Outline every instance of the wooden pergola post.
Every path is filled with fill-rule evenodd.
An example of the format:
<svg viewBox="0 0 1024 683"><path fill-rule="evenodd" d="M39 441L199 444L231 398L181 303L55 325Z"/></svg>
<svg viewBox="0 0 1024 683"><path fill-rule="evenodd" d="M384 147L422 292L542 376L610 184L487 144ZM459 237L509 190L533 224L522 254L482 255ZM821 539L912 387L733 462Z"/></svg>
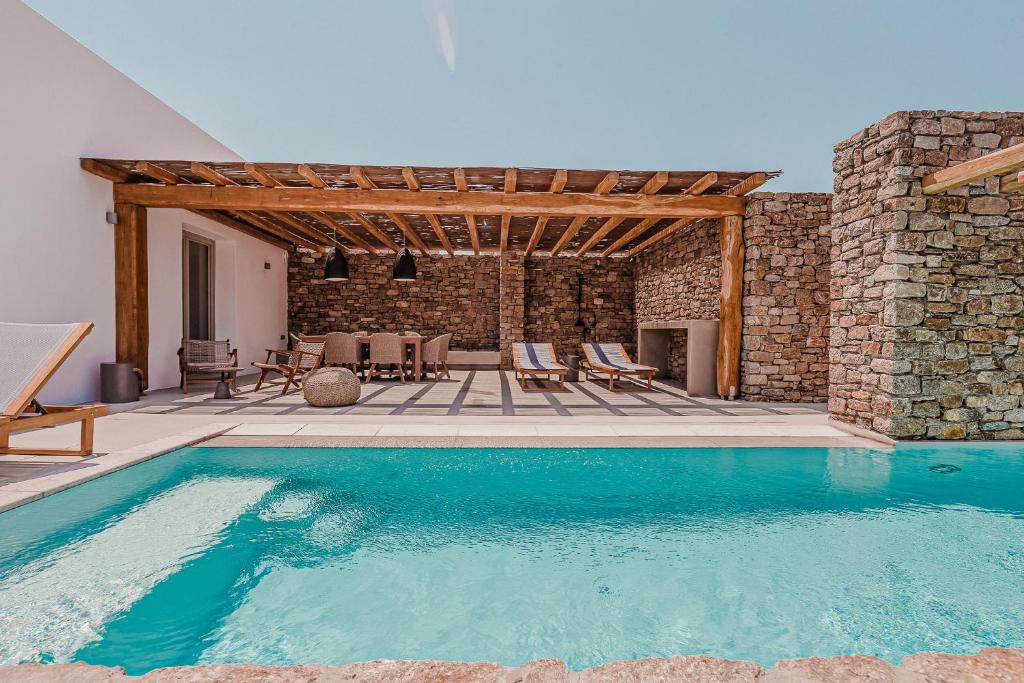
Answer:
<svg viewBox="0 0 1024 683"><path fill-rule="evenodd" d="M742 337L742 297L745 248L743 238L743 216L727 216L722 219L720 235L721 263L721 282L719 335L716 364L718 393L721 398L734 398L739 395L740 373L740 353Z"/></svg>
<svg viewBox="0 0 1024 683"><path fill-rule="evenodd" d="M148 382L148 344L149 340L148 309L147 208L133 204L116 203L115 208L117 216L114 245L115 257L115 313L116 335L116 361L135 362Z"/></svg>

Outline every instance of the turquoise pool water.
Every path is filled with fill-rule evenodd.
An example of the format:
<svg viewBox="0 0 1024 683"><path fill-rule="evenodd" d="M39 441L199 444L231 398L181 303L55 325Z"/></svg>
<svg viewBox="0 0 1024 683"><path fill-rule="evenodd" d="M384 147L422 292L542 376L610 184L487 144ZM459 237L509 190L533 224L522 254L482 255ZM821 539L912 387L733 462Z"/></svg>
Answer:
<svg viewBox="0 0 1024 683"><path fill-rule="evenodd" d="M782 658L862 652L893 660L922 649L969 653L990 645L1024 647L1024 456L1018 446L902 446L894 452L813 449L585 450L185 449L0 515L0 662L75 661L125 666L131 672L200 662L335 663L383 658L487 659L512 665L542 657L562 658L577 669L616 659L698 653L770 663Z"/></svg>

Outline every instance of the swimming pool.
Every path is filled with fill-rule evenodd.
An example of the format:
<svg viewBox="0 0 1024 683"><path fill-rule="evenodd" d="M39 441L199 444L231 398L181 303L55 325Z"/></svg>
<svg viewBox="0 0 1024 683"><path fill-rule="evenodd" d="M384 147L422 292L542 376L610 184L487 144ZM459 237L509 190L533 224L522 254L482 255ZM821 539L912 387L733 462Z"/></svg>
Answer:
<svg viewBox="0 0 1024 683"><path fill-rule="evenodd" d="M340 663L380 658L486 660L512 665L539 658L560 658L576 669L624 658L699 653L771 664L782 658L868 652L892 661L921 650L972 652L989 645L1024 647L1024 453L1012 445L902 445L892 452L840 449L556 449L285 449L187 448L0 515L0 662L75 661L124 666L132 674L162 666L217 662Z"/></svg>

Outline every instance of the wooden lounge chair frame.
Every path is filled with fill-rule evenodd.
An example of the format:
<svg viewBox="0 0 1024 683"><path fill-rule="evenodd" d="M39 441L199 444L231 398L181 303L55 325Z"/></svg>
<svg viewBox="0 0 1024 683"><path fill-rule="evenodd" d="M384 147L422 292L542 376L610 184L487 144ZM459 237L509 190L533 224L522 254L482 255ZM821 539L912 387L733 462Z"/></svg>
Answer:
<svg viewBox="0 0 1024 683"><path fill-rule="evenodd" d="M624 376L646 379L646 389L649 391L653 389L652 384L653 377L659 372L658 368L647 366L641 366L634 368L621 368L602 361L595 353L593 346L616 346L626 363L633 364L622 343L612 344L582 343L583 358L581 360L581 368L584 372L585 380L589 380L590 375L606 374L608 378L608 385L609 391L616 391L615 381Z"/></svg>
<svg viewBox="0 0 1024 683"><path fill-rule="evenodd" d="M77 406L42 405L35 399L44 386L93 328L93 323L79 323L59 347L38 369L11 403L1 407L4 411L0 418L0 454L60 456L82 457L92 454L93 450L95 418L108 414L107 406L101 404ZM80 444L78 449L58 449L16 448L9 445L10 434L18 432L74 422L81 422Z"/></svg>
<svg viewBox="0 0 1024 683"><path fill-rule="evenodd" d="M549 380L554 376L559 383L559 390L564 390L565 379L568 372L568 367L557 361L553 343L535 343L517 342L513 344L512 353L513 367L515 371L517 380L525 391L527 387L525 383L528 377L535 378L542 375ZM539 347L546 347L553 364L559 368L530 368L521 364L517 348L526 346Z"/></svg>
<svg viewBox="0 0 1024 683"><path fill-rule="evenodd" d="M325 343L319 339L310 337L297 337L293 336L295 347L291 350L267 349L267 358L264 363L252 362L253 366L262 371L253 391L259 391L263 384L282 385L281 396L285 395L292 386L299 388L304 375L317 369L322 365ZM298 348L298 344L320 344L320 352L314 352ZM282 378L269 380L267 376L272 373L280 374ZM279 359L284 356L288 356L288 361L283 363L273 359ZM313 358L305 367L303 361L306 357Z"/></svg>

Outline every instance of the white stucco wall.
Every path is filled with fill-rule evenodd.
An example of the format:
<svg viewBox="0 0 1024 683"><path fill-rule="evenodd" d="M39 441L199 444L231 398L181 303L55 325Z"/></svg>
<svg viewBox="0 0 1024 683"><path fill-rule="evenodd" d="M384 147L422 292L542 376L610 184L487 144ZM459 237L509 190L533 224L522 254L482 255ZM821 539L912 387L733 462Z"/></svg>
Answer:
<svg viewBox="0 0 1024 683"><path fill-rule="evenodd" d="M0 169L0 320L19 322L94 322L96 328L44 390L43 399L53 402L81 402L98 398L99 362L113 360L115 347L113 227L105 222L105 212L113 208L111 183L80 170L79 157L232 160L240 157L17 0L0 0ZM218 338L229 337L240 347L240 362L247 364L286 332L286 261L285 252L183 210L153 210L149 211L150 382L152 389L178 385L176 350L182 333L181 274L181 233L183 225L217 240L216 319Z"/></svg>

